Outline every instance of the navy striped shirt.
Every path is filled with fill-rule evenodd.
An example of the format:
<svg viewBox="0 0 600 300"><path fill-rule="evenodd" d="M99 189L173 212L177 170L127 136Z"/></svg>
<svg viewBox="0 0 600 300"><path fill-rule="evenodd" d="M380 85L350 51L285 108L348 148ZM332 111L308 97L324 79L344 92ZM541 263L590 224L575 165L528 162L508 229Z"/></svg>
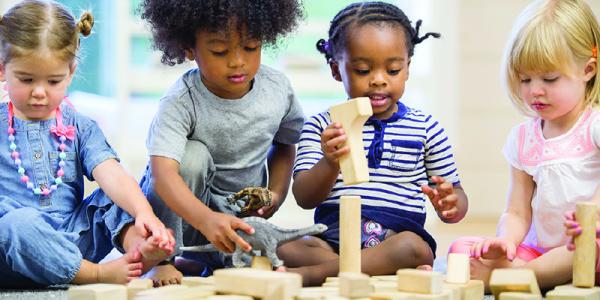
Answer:
<svg viewBox="0 0 600 300"><path fill-rule="evenodd" d="M339 198L343 195L359 195L362 199L362 215L398 232L407 226L406 222L413 223L409 227L424 226L426 214L425 210L427 197L421 190L420 186L428 183L428 178L435 175L443 177L455 185L459 184L458 174L448 138L442 126L429 115L415 109L409 108L399 102L399 111L387 120L378 120L372 117L366 122L363 128L364 149L368 160L370 181L356 185L344 186L341 172L332 190L325 201L320 204L315 213L315 222L334 225L338 220ZM329 112L323 112L308 119L303 127L293 174L311 169L323 156L320 142L322 133L331 122Z"/></svg>

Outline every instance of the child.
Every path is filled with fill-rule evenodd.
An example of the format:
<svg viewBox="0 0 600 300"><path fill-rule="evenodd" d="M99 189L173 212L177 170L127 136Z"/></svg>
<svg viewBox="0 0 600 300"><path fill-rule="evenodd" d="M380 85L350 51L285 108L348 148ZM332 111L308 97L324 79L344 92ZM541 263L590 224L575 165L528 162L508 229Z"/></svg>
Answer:
<svg viewBox="0 0 600 300"><path fill-rule="evenodd" d="M78 23L62 5L52 1L25 0L12 7L0 20L0 79L7 89L9 102L0 104L0 143L3 149L0 158L0 273L0 287L48 286L53 284L124 283L146 271L172 253L174 241L172 236L154 214L133 178L128 175L117 161L117 157L95 122L77 112L63 100L76 68L76 55L79 44L79 34L90 35L94 20L90 13L84 13ZM83 176L98 182L100 188L87 198L83 199ZM96 264L114 248L127 251L125 255L108 263Z"/></svg>
<svg viewBox="0 0 600 300"><path fill-rule="evenodd" d="M335 276L338 272L339 222L339 198L343 195L360 195L362 199L362 272L371 275L394 274L398 269L432 264L436 246L434 239L424 230L426 197L430 198L441 219L449 223L457 222L463 218L467 209L467 198L460 184L450 145L443 128L429 115L405 105L400 101L403 94L415 45L431 36L440 37L435 32L419 36L420 20L415 29L401 9L391 4L380 2L364 2L349 5L337 14L331 23L328 41L320 40L316 48L324 54L335 80L343 82L348 98L369 97L374 114L363 127L363 138L369 166L370 182L349 186L344 185L340 174L339 157L348 153L348 147L339 147L347 139L344 130L339 123L332 123L327 111L310 118L304 126L294 170L293 192L298 204L305 209L316 208L315 222L327 224L329 229L318 238L309 238L283 245L279 252L287 267L301 267L293 270L303 274L304 285L320 285L327 276ZM428 187L428 177L436 187Z"/></svg>
<svg viewBox="0 0 600 300"><path fill-rule="evenodd" d="M240 209L228 204L227 197L246 187L268 187L272 192L272 204L253 213L268 219L286 199L297 142L304 119L301 109L288 80L282 73L260 64L262 45L274 45L280 37L292 31L302 13L300 4L295 0L243 1L206 1L184 0L171 1L145 0L142 6L142 18L149 21L154 35L155 46L163 52L162 62L171 65L193 59L199 67L186 72L161 99L160 106L149 131L147 144L150 161L141 185L161 220L174 229L178 246L212 243L221 251L232 252L236 244L249 251L251 246L236 234L237 228L251 234L253 229L236 216ZM212 254L194 256L198 253L184 253L185 257L200 261L211 269L223 267L222 257ZM175 271L171 265L165 265L164 278L170 278Z"/></svg>
<svg viewBox="0 0 600 300"><path fill-rule="evenodd" d="M565 246L568 240L562 227L563 212L574 209L577 202L590 201L600 181L598 175L600 171L600 122L595 107L599 101L600 82L596 79L597 65L597 54L600 32L597 21L590 8L583 0L539 0L529 5L518 18L505 54L504 76L509 95L518 108L533 118L517 126L511 131L503 150L504 154L511 166L511 183L509 189L507 208L499 220L496 238L462 238L452 244L450 251L471 253L471 277L488 282L491 271L495 268L524 267L534 270L539 284L543 290L571 281L572 269L572 255Z"/></svg>

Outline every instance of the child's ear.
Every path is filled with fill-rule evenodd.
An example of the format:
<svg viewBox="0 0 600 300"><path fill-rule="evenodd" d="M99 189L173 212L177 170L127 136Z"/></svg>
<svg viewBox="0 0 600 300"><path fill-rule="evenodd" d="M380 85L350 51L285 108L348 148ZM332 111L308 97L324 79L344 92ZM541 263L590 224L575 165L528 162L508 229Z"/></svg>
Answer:
<svg viewBox="0 0 600 300"><path fill-rule="evenodd" d="M70 67L69 69L69 73L67 79L67 85L70 85L72 81L74 75L77 67L77 63L73 63Z"/></svg>
<svg viewBox="0 0 600 300"><path fill-rule="evenodd" d="M339 69L339 65L335 60L331 59L329 63L330 68L332 73L332 77L336 80L341 82L342 80L341 75Z"/></svg>
<svg viewBox="0 0 600 300"><path fill-rule="evenodd" d="M184 50L185 56L186 58L191 61L195 60L195 56L192 50L190 49L186 49Z"/></svg>
<svg viewBox="0 0 600 300"><path fill-rule="evenodd" d="M6 81L5 72L5 66L3 62L0 62L0 82L4 82Z"/></svg>
<svg viewBox="0 0 600 300"><path fill-rule="evenodd" d="M597 59L593 57L589 59L585 66L584 75L584 79L586 82L592 79L596 75L597 71Z"/></svg>

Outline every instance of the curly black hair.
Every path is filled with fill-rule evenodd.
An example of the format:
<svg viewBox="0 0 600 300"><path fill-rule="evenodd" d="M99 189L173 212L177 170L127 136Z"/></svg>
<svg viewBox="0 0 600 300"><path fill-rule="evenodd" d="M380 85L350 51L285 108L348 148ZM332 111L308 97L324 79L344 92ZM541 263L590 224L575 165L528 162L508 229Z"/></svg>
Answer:
<svg viewBox="0 0 600 300"><path fill-rule="evenodd" d="M369 23L389 23L393 25L400 25L404 29L406 36L406 46L408 50L409 57L413 57L415 45L420 43L431 36L438 38L442 37L439 33L429 32L422 36L419 36L419 32L422 21L418 20L415 28L412 27L411 22L402 10L393 4L377 1L373 2L362 2L350 4L339 12L330 23L329 34L328 40L320 39L316 45L318 51L324 54L328 63L338 54L338 50L343 49L347 36L347 30L353 25L363 25Z"/></svg>
<svg viewBox="0 0 600 300"><path fill-rule="evenodd" d="M169 65L179 64L185 62L185 54L184 49L192 48L195 43L195 34L197 30L205 30L218 32L229 29L228 26L234 26L240 32L245 28L249 37L260 41L268 46L275 46L279 37L286 35L294 30L303 16L301 0L162 0L144 0L140 7L141 17L150 23L152 31L155 48L162 51L162 63Z"/></svg>

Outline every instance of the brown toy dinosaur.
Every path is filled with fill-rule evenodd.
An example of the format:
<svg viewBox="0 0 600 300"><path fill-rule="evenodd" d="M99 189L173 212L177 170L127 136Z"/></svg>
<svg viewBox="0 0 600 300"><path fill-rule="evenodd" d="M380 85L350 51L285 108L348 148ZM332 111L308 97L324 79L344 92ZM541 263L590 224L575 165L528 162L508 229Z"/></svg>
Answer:
<svg viewBox="0 0 600 300"><path fill-rule="evenodd" d="M247 187L236 193L226 198L229 204L235 204L241 208L239 215L242 217L248 216L251 211L255 211L263 207L271 205L272 201L272 195L271 191L266 188L262 187Z"/></svg>

